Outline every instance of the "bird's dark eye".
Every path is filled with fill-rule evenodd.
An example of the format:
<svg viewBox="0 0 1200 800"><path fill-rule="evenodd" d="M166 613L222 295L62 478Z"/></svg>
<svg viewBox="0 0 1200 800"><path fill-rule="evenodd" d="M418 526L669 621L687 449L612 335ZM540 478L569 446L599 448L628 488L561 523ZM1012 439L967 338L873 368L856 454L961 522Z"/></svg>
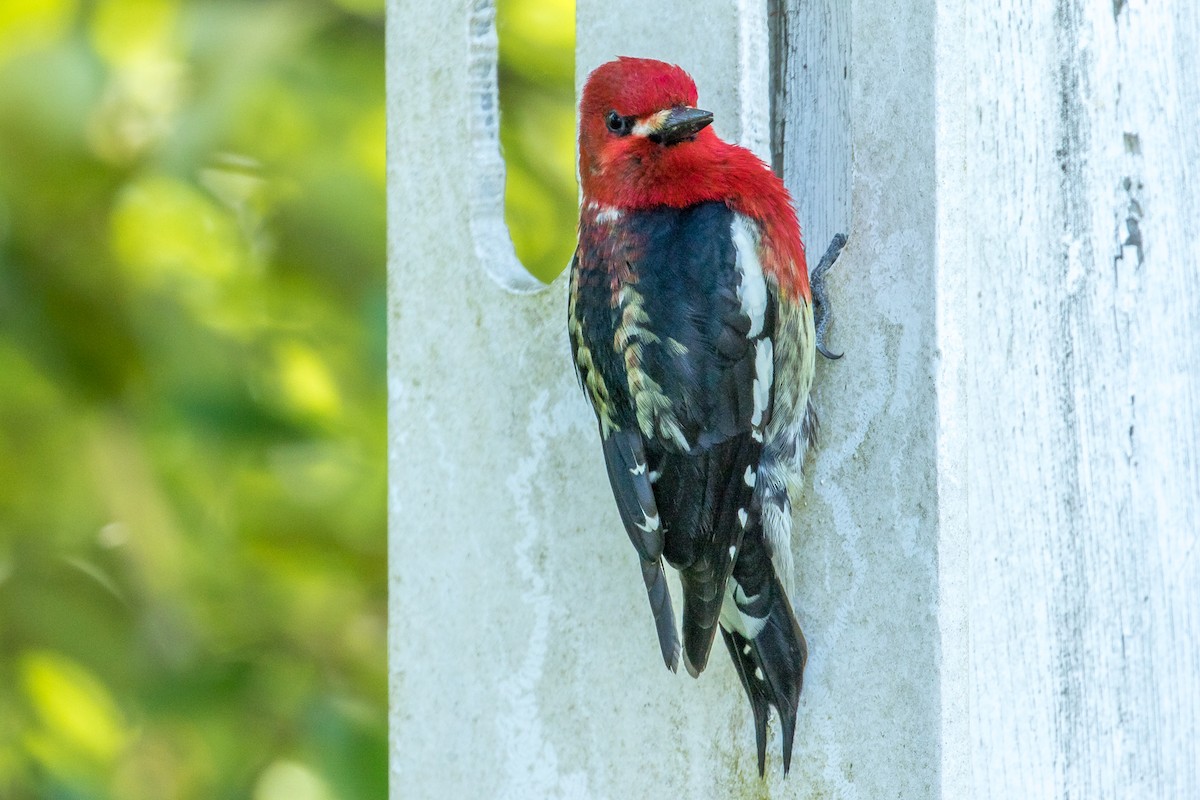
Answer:
<svg viewBox="0 0 1200 800"><path fill-rule="evenodd" d="M617 111L613 110L606 115L606 124L609 130L619 135L624 135L629 133L631 129L631 120L627 117L622 116Z"/></svg>

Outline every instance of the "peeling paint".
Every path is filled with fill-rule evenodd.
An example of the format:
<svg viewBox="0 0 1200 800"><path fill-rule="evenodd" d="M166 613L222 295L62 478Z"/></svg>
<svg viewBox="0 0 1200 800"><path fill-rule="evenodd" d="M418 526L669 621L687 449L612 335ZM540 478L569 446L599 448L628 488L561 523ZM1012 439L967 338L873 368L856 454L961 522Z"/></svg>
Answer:
<svg viewBox="0 0 1200 800"><path fill-rule="evenodd" d="M517 573L521 581L520 601L525 607L523 614L532 625L516 670L501 682L499 689L507 707L506 712L496 718L496 740L504 746L506 779L498 796L518 800L538 797L591 798L586 774L578 770L561 772L555 746L547 740L539 706L545 696L542 685L550 633L550 618L555 602L547 587L547 581L533 555L548 534L543 508L534 499L543 491L549 473L547 459L550 439L572 430L565 413L551 413L549 391L537 392L526 415L528 443L527 455L519 459L506 484L512 497L519 535L512 550Z"/></svg>

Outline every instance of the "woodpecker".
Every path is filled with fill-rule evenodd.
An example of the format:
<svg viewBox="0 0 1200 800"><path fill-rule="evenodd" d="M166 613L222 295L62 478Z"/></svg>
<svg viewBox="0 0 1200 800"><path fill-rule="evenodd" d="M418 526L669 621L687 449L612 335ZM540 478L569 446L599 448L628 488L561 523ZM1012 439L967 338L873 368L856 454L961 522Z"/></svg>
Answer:
<svg viewBox="0 0 1200 800"><path fill-rule="evenodd" d="M718 626L752 708L760 776L764 773L769 706L780 716L785 775L790 763L807 646L785 589L792 579L790 494L799 486L804 455L817 434L817 420L810 398L816 353L824 327L823 295L816 296L818 323L797 217L784 184L755 154L716 137L712 113L697 108L696 84L682 68L655 60L622 57L598 67L586 80L579 111L579 170L583 195L569 290L568 329L577 376L597 418L608 475L622 522L639 558L663 659L672 672L678 668L680 639L662 561L678 570L683 594L682 657L693 678L705 668ZM846 239L838 236L820 267L827 270Z"/></svg>

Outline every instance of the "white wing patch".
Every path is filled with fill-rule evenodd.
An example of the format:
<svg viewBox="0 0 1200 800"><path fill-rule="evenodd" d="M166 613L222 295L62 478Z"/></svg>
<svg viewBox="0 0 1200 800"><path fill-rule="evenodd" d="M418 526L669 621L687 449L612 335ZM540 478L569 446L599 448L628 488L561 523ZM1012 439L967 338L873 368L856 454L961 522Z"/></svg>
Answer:
<svg viewBox="0 0 1200 800"><path fill-rule="evenodd" d="M659 515L657 513L653 515L645 516L643 523L637 523L636 526L643 531L648 533L656 531L660 528L661 522Z"/></svg>
<svg viewBox="0 0 1200 800"><path fill-rule="evenodd" d="M753 385L753 409L751 424L756 428L762 425L764 416L769 406L773 381L774 362L772 341L768 338L763 338L756 343L755 364L755 375Z"/></svg>
<svg viewBox="0 0 1200 800"><path fill-rule="evenodd" d="M747 335L753 338L759 335L763 330L768 299L767 284L758 255L758 234L753 224L740 214L735 214L731 227L731 234L736 253L736 265L741 277L737 293L743 312L750 320L750 329Z"/></svg>
<svg viewBox="0 0 1200 800"><path fill-rule="evenodd" d="M745 603L752 602L757 596L748 598L732 576L726 583L726 591L719 618L719 622L726 630L735 631L750 640L756 638L766 624L766 618L758 618L742 613L737 604L738 599Z"/></svg>

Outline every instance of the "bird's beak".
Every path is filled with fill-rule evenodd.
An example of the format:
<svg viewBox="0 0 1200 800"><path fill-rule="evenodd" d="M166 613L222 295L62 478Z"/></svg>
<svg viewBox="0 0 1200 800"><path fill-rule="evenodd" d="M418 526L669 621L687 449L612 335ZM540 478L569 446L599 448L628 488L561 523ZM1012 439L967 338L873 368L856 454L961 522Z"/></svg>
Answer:
<svg viewBox="0 0 1200 800"><path fill-rule="evenodd" d="M712 112L690 107L676 107L671 110L669 114L656 131L649 134L648 138L654 142L668 145L677 143L693 137L699 131L711 124L714 118Z"/></svg>

